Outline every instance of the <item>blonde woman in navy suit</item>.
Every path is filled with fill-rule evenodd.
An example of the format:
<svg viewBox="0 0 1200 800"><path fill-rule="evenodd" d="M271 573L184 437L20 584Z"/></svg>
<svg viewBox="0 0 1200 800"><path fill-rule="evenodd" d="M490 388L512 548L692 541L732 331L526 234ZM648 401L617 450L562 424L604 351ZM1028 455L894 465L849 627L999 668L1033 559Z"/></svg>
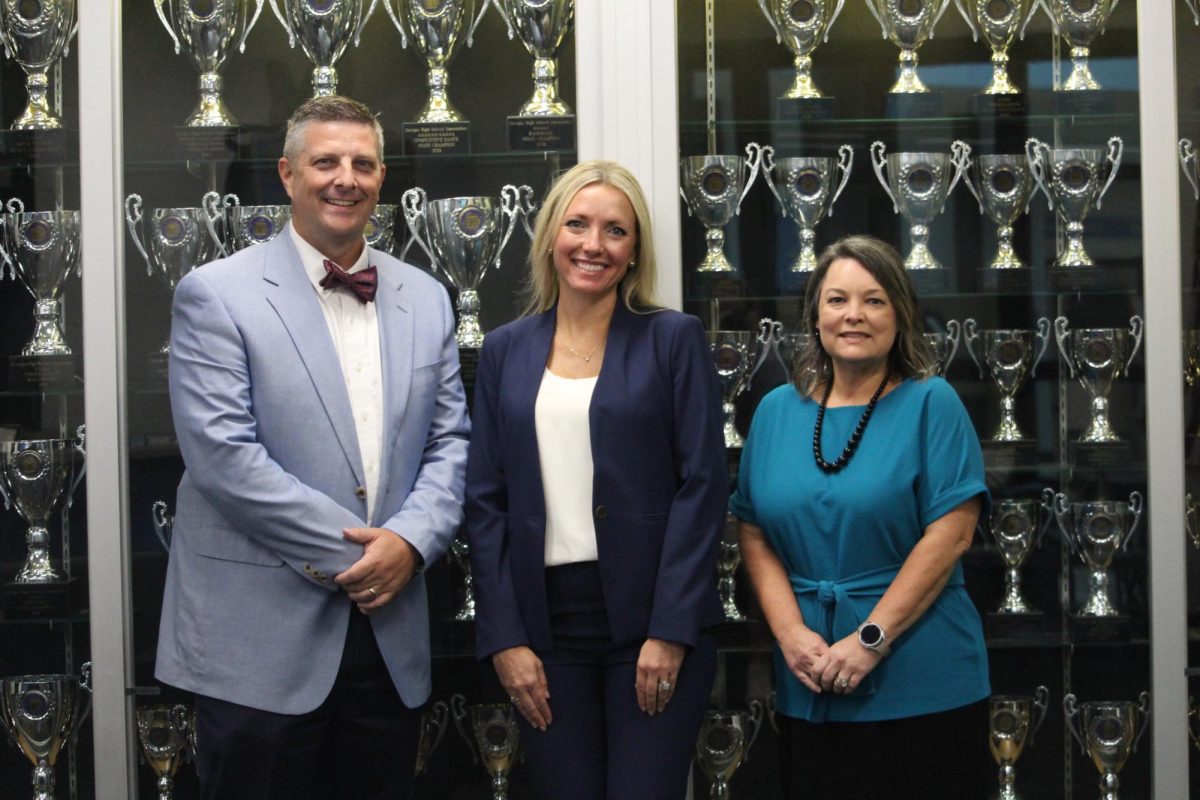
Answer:
<svg viewBox="0 0 1200 800"><path fill-rule="evenodd" d="M467 483L467 521L477 596L477 655L491 660L522 721L522 736L539 798L683 798L691 754L715 673L715 641L705 630L721 620L714 573L727 487L717 380L699 319L654 306L655 261L647 205L635 178L615 162L594 161L575 166L555 182L538 216L530 260L528 315L487 335L478 371Z"/></svg>

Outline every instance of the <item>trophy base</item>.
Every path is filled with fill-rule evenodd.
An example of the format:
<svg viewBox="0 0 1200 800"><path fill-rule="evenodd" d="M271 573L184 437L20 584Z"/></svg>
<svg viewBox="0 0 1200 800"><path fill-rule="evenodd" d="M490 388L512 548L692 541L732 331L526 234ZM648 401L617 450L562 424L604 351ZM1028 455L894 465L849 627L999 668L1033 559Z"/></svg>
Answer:
<svg viewBox="0 0 1200 800"><path fill-rule="evenodd" d="M1099 288L1102 284L1104 276L1100 270L1094 267L1060 267L1051 265L1048 269L1047 274L1051 291L1074 291Z"/></svg>
<svg viewBox="0 0 1200 800"><path fill-rule="evenodd" d="M402 124L403 154L408 155L457 155L470 153L470 123L466 121L454 122L407 122Z"/></svg>
<svg viewBox="0 0 1200 800"><path fill-rule="evenodd" d="M1046 625L1045 613L1039 612L1007 613L988 612L985 618L985 631L988 639L1013 640L1039 638L1045 633Z"/></svg>
<svg viewBox="0 0 1200 800"><path fill-rule="evenodd" d="M475 347L459 347L460 374L468 405L468 411L472 410L477 371L481 352L481 348Z"/></svg>
<svg viewBox="0 0 1200 800"><path fill-rule="evenodd" d="M53 619L70 617L77 606L72 600L79 600L87 595L82 590L82 580L76 577L66 581L47 583L26 583L6 582L0 589L0 609L5 620Z"/></svg>
<svg viewBox="0 0 1200 800"><path fill-rule="evenodd" d="M741 272L707 272L691 271L688 276L690 286L689 297L728 298L739 298L744 296L745 282Z"/></svg>
<svg viewBox="0 0 1200 800"><path fill-rule="evenodd" d="M1032 440L1008 441L990 439L981 441L981 446L986 468L1013 468L1032 467L1037 465L1037 443Z"/></svg>
<svg viewBox="0 0 1200 800"><path fill-rule="evenodd" d="M973 109L975 117L1009 119L1025 119L1029 113L1029 105L1025 94L984 94L976 95L973 100Z"/></svg>
<svg viewBox="0 0 1200 800"><path fill-rule="evenodd" d="M950 273L948 269L939 267L932 269L911 269L907 271L914 289L918 295L943 292L948 290L950 283Z"/></svg>
<svg viewBox="0 0 1200 800"><path fill-rule="evenodd" d="M1100 643L1128 641L1132 639L1132 624L1130 616L1122 615L1106 617L1086 616L1078 614L1071 614L1069 618L1069 631L1072 643Z"/></svg>
<svg viewBox="0 0 1200 800"><path fill-rule="evenodd" d="M891 118L920 118L937 117L942 115L944 102L942 93L934 91L914 93L890 93L886 95L884 109L884 116Z"/></svg>
<svg viewBox="0 0 1200 800"><path fill-rule="evenodd" d="M169 385L168 375L169 359L168 354L156 353L147 358L145 378L145 388L151 391L165 391Z"/></svg>
<svg viewBox="0 0 1200 800"><path fill-rule="evenodd" d="M833 118L835 107L835 99L831 97L809 98L785 98L778 98L777 104L778 116L784 121L799 121L824 120Z"/></svg>
<svg viewBox="0 0 1200 800"><path fill-rule="evenodd" d="M57 127L56 129L33 129L0 131L0 159L8 163L21 166L34 165L54 165L78 160L78 131Z"/></svg>
<svg viewBox="0 0 1200 800"><path fill-rule="evenodd" d="M1098 90L1060 91L1053 92L1053 111L1055 115L1074 115L1111 114L1116 112L1117 108L1116 94L1112 91Z"/></svg>
<svg viewBox="0 0 1200 800"><path fill-rule="evenodd" d="M1028 293L1032 288L1032 270L1027 268L1008 268L1004 269L988 268L979 269L980 280L979 285L986 291L1013 292Z"/></svg>
<svg viewBox="0 0 1200 800"><path fill-rule="evenodd" d="M507 121L508 143L509 151L574 151L576 147L576 119L574 115L567 116L508 116Z"/></svg>
<svg viewBox="0 0 1200 800"><path fill-rule="evenodd" d="M1132 443L1123 440L1114 442L1070 442L1069 447L1069 455L1071 463L1077 468L1113 467L1131 463L1134 457Z"/></svg>
<svg viewBox="0 0 1200 800"><path fill-rule="evenodd" d="M82 384L78 377L78 357L72 353L65 355L45 355L37 356L15 355L9 357L8 388L12 391L43 391L47 390L62 391L82 388Z"/></svg>
<svg viewBox="0 0 1200 800"><path fill-rule="evenodd" d="M238 158L240 150L241 128L236 126L178 126L174 129L176 157L180 159L192 161L230 161Z"/></svg>

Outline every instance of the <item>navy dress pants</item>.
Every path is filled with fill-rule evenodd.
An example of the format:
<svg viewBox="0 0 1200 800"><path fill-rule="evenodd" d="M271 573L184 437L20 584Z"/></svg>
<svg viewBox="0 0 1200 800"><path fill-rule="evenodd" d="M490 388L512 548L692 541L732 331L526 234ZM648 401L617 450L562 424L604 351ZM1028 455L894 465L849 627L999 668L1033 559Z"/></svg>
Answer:
<svg viewBox="0 0 1200 800"><path fill-rule="evenodd" d="M316 710L298 715L272 713L197 694L197 768L204 800L388 800L404 800L412 796L420 710L407 708L400 699L376 643L369 619L351 606L350 623L342 660L331 694Z"/></svg>
<svg viewBox="0 0 1200 800"><path fill-rule="evenodd" d="M687 653L678 674L674 692L664 711L651 717L639 709L635 690L636 663L643 641L616 644L611 640L596 561L547 568L547 587L555 649L539 653L547 676L553 721L544 733L533 728L518 715L523 743L537 798L584 800L681 800L685 795L695 741L708 701L716 669L716 641L706 633Z"/></svg>

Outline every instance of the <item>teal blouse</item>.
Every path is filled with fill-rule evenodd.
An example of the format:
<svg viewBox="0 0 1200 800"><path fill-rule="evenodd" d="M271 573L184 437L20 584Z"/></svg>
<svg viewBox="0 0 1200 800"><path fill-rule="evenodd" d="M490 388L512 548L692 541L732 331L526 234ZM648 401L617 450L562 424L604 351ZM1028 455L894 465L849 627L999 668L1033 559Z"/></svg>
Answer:
<svg viewBox="0 0 1200 800"><path fill-rule="evenodd" d="M942 378L908 379L880 399L854 456L842 471L826 475L815 465L811 445L818 404L785 384L766 395L755 412L740 463L737 488L729 505L734 516L760 527L789 574L805 623L831 644L853 632L874 607L928 526L968 499L981 495L985 505L989 502L979 441L959 396ZM790 673L777 646L775 654L777 709L790 717L812 721L871 721L913 716L957 708L990 695L987 655L979 616L965 590L961 565L956 565L945 588L923 616L891 645L891 652L851 695L813 694ZM830 462L840 454L864 410L863 405L827 409L823 426L823 457Z"/></svg>

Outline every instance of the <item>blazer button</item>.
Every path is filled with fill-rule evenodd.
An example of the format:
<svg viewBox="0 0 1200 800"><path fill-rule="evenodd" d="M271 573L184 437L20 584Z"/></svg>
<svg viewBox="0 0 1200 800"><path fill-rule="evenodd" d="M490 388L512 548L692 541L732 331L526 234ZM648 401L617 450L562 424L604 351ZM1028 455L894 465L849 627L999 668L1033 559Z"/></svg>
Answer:
<svg viewBox="0 0 1200 800"><path fill-rule="evenodd" d="M602 520L607 517L607 508L603 505L598 505L595 510L595 517Z"/></svg>
<svg viewBox="0 0 1200 800"><path fill-rule="evenodd" d="M362 486L358 486L355 490L355 494L357 498L361 499L365 499L367 495L366 489Z"/></svg>

